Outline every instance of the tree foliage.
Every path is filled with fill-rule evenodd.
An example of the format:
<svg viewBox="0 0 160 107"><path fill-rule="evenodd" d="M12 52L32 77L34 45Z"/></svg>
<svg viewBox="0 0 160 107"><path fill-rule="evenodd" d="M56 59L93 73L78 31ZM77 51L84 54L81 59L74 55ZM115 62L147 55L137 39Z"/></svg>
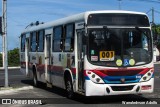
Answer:
<svg viewBox="0 0 160 107"><path fill-rule="evenodd" d="M158 35L160 36L160 24L156 26L156 30Z"/></svg>
<svg viewBox="0 0 160 107"><path fill-rule="evenodd" d="M154 45L157 45L155 46L159 49L157 50L160 50L160 24L152 26L152 30L154 41Z"/></svg>
<svg viewBox="0 0 160 107"><path fill-rule="evenodd" d="M8 51L8 65L11 66L19 66L20 62L19 55L19 48L15 48L15 49Z"/></svg>
<svg viewBox="0 0 160 107"><path fill-rule="evenodd" d="M152 31L154 40L158 39L158 37L160 34L160 25L155 25L155 23L152 27Z"/></svg>
<svg viewBox="0 0 160 107"><path fill-rule="evenodd" d="M19 66L20 64L19 52L19 48L14 48L16 49L10 50L8 52L8 66ZM0 64L1 68L3 65L2 62L3 64L2 58L2 54L0 54Z"/></svg>
<svg viewBox="0 0 160 107"><path fill-rule="evenodd" d="M157 47L160 52L160 24L156 26L157 38Z"/></svg>

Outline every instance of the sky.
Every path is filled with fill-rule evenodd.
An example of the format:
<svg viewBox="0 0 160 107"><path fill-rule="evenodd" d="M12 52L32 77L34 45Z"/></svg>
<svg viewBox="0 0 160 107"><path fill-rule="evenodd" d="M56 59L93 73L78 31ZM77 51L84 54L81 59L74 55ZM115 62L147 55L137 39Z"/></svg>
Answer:
<svg viewBox="0 0 160 107"><path fill-rule="evenodd" d="M84 11L101 10L118 10L119 8L119 2L122 10L137 11L147 13L153 6L156 11L155 14L155 23L159 23L160 25L160 0L121 0L121 3L117 0L7 0L7 25L8 46L8 50L15 49L13 48L19 47L19 37L21 33L25 28L28 25L32 22L40 21L41 22L47 22L62 18L79 13L86 12ZM2 37L0 37L0 51L2 51ZM2 2L0 2L0 13L2 16ZM148 14L151 22L152 16L151 10Z"/></svg>

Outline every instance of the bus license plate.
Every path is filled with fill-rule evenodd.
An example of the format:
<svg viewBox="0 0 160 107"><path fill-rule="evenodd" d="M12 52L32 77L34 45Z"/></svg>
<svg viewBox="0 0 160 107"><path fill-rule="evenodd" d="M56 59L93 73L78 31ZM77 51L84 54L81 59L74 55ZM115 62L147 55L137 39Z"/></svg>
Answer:
<svg viewBox="0 0 160 107"><path fill-rule="evenodd" d="M115 52L113 51L100 51L100 61L113 61L114 60Z"/></svg>

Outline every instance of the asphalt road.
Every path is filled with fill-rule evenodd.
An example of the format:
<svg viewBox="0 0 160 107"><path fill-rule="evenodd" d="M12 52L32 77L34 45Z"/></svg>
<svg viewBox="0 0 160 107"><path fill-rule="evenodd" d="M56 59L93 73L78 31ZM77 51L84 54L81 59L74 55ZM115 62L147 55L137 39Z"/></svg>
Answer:
<svg viewBox="0 0 160 107"><path fill-rule="evenodd" d="M45 106L53 106L49 104L53 104L57 106L69 106L69 104L97 104L94 106L106 105L111 104L112 107L113 107L113 104L122 104L122 101L132 101L136 102L136 101L140 102L147 101L151 101L153 104L155 100L157 102L160 104L160 64L155 64L155 86L154 93L149 94L137 95L127 95L115 96L97 97L85 97L80 95L76 95L76 97L74 100L68 99L65 96L65 90L56 87L50 88L45 88L45 85L43 84L38 88L34 87L34 88L35 89L16 92L9 94L5 94L5 93L0 95L0 98L17 98L24 99L33 98L37 99L42 98L42 105ZM33 83L31 79L28 79L20 73L19 69L12 69L14 70L9 70L9 85L13 87L29 86L34 84ZM4 86L4 71L2 70L0 70L0 85L1 87ZM60 105L58 104L62 104L63 105ZM118 106L122 106L121 105L118 105ZM125 106L126 105L122 105L123 106Z"/></svg>
<svg viewBox="0 0 160 107"><path fill-rule="evenodd" d="M28 86L28 85L23 83L22 81L24 80L28 81L26 80L30 80L28 79L23 75L22 74L19 69L9 69L8 72L8 78L9 86L13 87L17 87ZM4 87L5 81L5 74L4 70L0 70L0 87Z"/></svg>

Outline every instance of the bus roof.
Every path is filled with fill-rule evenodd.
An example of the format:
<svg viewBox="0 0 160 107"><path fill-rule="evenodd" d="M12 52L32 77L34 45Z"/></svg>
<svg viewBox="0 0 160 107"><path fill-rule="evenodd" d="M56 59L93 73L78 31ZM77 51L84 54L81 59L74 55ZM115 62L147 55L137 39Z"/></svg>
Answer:
<svg viewBox="0 0 160 107"><path fill-rule="evenodd" d="M122 13L135 14L140 14L147 15L145 13L141 12L132 11L120 10L103 10L99 11L90 11L84 12L88 14L95 13Z"/></svg>
<svg viewBox="0 0 160 107"><path fill-rule="evenodd" d="M84 21L86 22L86 20L89 14L98 13L119 13L134 14L140 14L148 16L147 15L147 14L140 12L131 11L119 10L102 10L100 11L87 11L83 13L78 14L70 16L64 18L49 22L42 24L40 24L36 26L27 27L22 33L25 33L34 31L43 29L50 28L54 26L57 26L69 23Z"/></svg>

